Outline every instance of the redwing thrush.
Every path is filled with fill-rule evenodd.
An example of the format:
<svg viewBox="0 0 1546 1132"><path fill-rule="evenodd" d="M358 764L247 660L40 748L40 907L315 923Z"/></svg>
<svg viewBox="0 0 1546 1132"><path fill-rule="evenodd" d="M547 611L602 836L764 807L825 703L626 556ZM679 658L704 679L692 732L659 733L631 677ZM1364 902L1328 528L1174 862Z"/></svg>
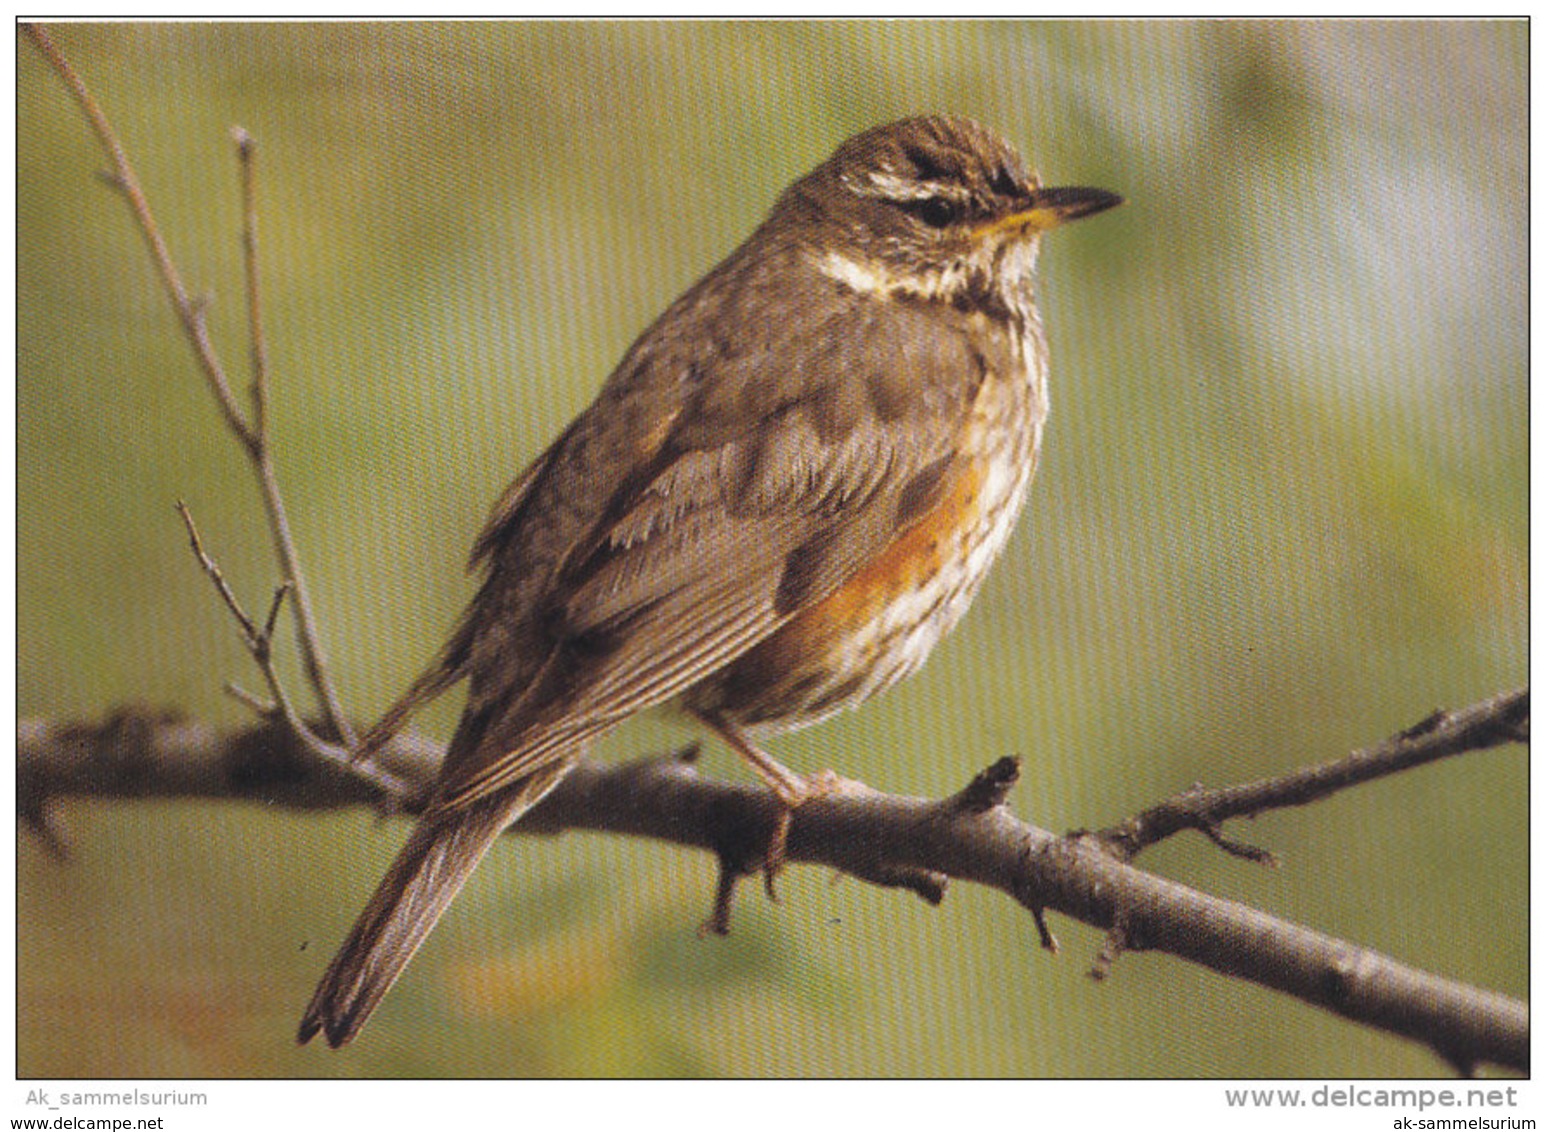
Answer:
<svg viewBox="0 0 1546 1132"><path fill-rule="evenodd" d="M303 1043L322 1030L335 1048L353 1038L497 836L558 784L589 742L640 710L673 701L747 758L790 809L809 795L808 784L756 748L750 734L804 726L865 700L915 669L964 612L1010 532L1034 470L1047 406L1045 340L1031 285L1041 232L1121 203L1117 195L1093 188L1044 188L1002 139L961 117L918 117L862 132L790 187L747 241L679 299L634 343L589 408L502 494L471 554L486 576L459 627L432 666L375 727L365 748L381 744L416 707L466 678L469 698L441 769L431 802L321 981L298 1029Z"/></svg>

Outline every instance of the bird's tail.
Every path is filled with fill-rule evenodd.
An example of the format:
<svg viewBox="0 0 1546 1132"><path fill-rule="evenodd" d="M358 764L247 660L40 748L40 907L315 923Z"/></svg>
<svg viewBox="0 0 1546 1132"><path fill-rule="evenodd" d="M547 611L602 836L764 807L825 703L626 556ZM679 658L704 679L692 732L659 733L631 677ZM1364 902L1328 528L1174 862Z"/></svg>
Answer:
<svg viewBox="0 0 1546 1132"><path fill-rule="evenodd" d="M450 811L431 811L421 818L321 980L299 1026L298 1041L303 1044L322 1031L333 1049L352 1041L499 834L553 789L570 767L567 760L542 768L510 787Z"/></svg>

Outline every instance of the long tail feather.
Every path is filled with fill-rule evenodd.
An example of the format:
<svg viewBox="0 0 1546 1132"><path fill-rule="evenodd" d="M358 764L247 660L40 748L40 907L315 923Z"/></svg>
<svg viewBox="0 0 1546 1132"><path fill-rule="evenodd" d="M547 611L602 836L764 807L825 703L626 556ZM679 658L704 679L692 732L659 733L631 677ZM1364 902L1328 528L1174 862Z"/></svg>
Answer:
<svg viewBox="0 0 1546 1132"><path fill-rule="evenodd" d="M570 767L568 760L546 766L509 788L451 811L431 812L421 818L321 980L300 1023L297 1040L303 1044L322 1031L333 1049L352 1041L499 834L555 787Z"/></svg>

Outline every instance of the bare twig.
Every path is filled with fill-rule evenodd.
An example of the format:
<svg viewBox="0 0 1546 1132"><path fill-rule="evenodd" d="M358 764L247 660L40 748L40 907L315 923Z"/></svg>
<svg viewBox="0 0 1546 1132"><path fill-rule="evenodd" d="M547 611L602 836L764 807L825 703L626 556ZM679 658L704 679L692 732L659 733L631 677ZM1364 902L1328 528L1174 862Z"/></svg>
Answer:
<svg viewBox="0 0 1546 1132"><path fill-rule="evenodd" d="M270 524L270 533L281 568L291 587L302 662L328 728L345 749L352 752L359 743L332 680L296 545L289 524L272 456L272 447L268 431L268 361L263 319L258 234L256 143L248 131L238 126L232 130L241 169L243 216L243 247L252 373L252 427L258 443L251 453ZM361 760L363 773L370 774L368 760Z"/></svg>
<svg viewBox="0 0 1546 1132"><path fill-rule="evenodd" d="M252 139L240 129L235 137L243 171L244 239L249 325L253 340L253 417L248 421L237 402L223 365L209 335L203 302L189 295L124 148L94 97L45 29L31 23L23 29L72 94L113 165L110 182L121 192L145 241L206 382L226 424L252 462L257 475L282 576L291 585L299 645L307 678L315 692L326 729L348 750L357 744L354 732L331 680L273 463L267 436L266 348L263 342L256 231L255 176Z"/></svg>
<svg viewBox="0 0 1546 1132"><path fill-rule="evenodd" d="M787 861L827 866L873 884L909 889L937 903L947 878L988 886L1009 895L1036 916L1043 908L1078 919L1108 933L1092 973L1109 977L1120 954L1157 950L1274 989L1367 1025L1424 1043L1452 1065L1496 1064L1524 1071L1528 1066L1528 1009L1522 1002L1410 967L1385 955L1134 868L1097 835L1058 836L1014 818L1003 804L980 805L1005 785L1005 759L957 795L939 801L882 794L867 788L842 788L796 809L788 832ZM36 814L61 796L214 796L309 808L382 803L381 792L295 743L284 729L269 725L223 735L212 728L146 712L121 712L99 725L23 721L18 730L20 805ZM710 851L731 866L722 877L707 930L728 928L730 887L749 854L747 830L766 829L778 810L765 790L704 779L689 760L669 755L611 767L584 760L558 789L516 826L514 832L554 834L571 828L647 837ZM380 755L409 786L401 808L412 813L423 804L440 752L412 735L392 739ZM1500 697L1455 714L1460 717L1489 716L1509 729L1523 722ZM1493 730L1479 726L1470 733L1482 748Z"/></svg>
<svg viewBox="0 0 1546 1132"><path fill-rule="evenodd" d="M184 501L178 500L175 505L184 523L192 551L201 568L214 586L230 612L239 624L250 651L257 653L261 647L260 642L261 633L235 596L219 567L204 549L202 540L189 508Z"/></svg>
<svg viewBox="0 0 1546 1132"><path fill-rule="evenodd" d="M276 587L263 626L259 627L240 604L218 565L206 551L190 510L180 499L176 504L186 528L192 550L199 564L240 626L245 644L267 683L273 699L265 702L232 685L227 685L227 690L265 719L279 719L291 731L296 741L320 758L352 769L384 795L402 794L407 786L376 763L357 764L351 761L349 749L323 739L303 720L285 691L273 660L273 638L284 600L293 590L292 582L285 582Z"/></svg>
<svg viewBox="0 0 1546 1132"><path fill-rule="evenodd" d="M1183 829L1197 829L1232 854L1271 864L1277 863L1271 853L1224 838L1219 827L1229 819L1313 802L1336 792L1442 758L1508 743L1528 741L1529 693L1527 688L1500 694L1458 711L1433 713L1418 724L1344 758L1256 782L1214 790L1192 788L1095 835L1126 859Z"/></svg>
<svg viewBox="0 0 1546 1132"><path fill-rule="evenodd" d="M266 719L281 713L278 704L271 700L265 700L234 683L227 681L223 687L226 694L252 711L254 715Z"/></svg>
<svg viewBox="0 0 1546 1132"><path fill-rule="evenodd" d="M44 28L31 23L23 29L68 88L113 165L109 181L123 195L148 246L155 265L195 353L195 357L228 427L249 452L256 443L256 436L239 409L221 363L209 339L201 304L189 295L154 218L139 181L122 146L104 114L87 87Z"/></svg>
<svg viewBox="0 0 1546 1132"><path fill-rule="evenodd" d="M349 770L384 798L404 797L412 792L410 785L374 760L362 764L351 760L349 749L323 739L301 717L286 693L273 661L273 638L282 606L293 587L288 581L276 587L264 623L261 627L248 615L231 589L218 565L206 552L190 510L183 501L178 501L177 508L184 522L194 555L242 630L244 642L268 685L273 700L264 701L233 685L227 684L227 691L265 719L281 721L299 745L321 760Z"/></svg>
<svg viewBox="0 0 1546 1132"><path fill-rule="evenodd" d="M241 168L244 270L247 300L252 374L251 392L252 408L252 427L265 448L268 442L267 415L267 381L268 367L265 332L263 326L257 231L258 215L256 196L256 144L249 132L238 125L231 130Z"/></svg>

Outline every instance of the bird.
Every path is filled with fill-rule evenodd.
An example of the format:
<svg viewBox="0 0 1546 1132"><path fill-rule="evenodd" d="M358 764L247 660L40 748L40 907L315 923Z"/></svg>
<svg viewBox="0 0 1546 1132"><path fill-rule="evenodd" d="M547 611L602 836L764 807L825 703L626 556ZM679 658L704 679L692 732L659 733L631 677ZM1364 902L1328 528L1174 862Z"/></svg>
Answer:
<svg viewBox="0 0 1546 1132"><path fill-rule="evenodd" d="M666 309L629 347L595 398L497 499L470 556L482 582L443 649L363 740L362 751L377 750L423 705L464 680L468 697L429 798L409 837L319 983L297 1031L303 1045L320 1032L334 1049L353 1040L498 835L557 786L589 744L638 712L663 705L683 712L746 759L772 789L785 816L824 788L768 755L761 737L805 726L862 703L915 670L964 613L1015 524L1036 467L1047 410L1047 348L1032 281L1043 233L1123 202L1100 188L1046 187L1001 136L968 117L923 114L860 131L784 191L750 237Z"/></svg>

